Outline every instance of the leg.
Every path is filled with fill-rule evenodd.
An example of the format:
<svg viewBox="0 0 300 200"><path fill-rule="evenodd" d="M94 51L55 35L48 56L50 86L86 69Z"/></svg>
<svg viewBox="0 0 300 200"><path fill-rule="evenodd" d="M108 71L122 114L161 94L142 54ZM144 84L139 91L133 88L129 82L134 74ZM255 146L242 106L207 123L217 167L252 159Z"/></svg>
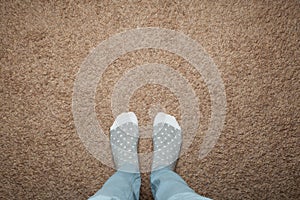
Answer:
<svg viewBox="0 0 300 200"><path fill-rule="evenodd" d="M206 198L199 195L194 192L180 176L173 171L175 167L180 151L182 140L181 129L178 123L174 117L163 113L158 113L154 121L153 143L154 145L154 155L152 167L151 180L151 187L153 195L156 200L175 200L179 199L192 200L204 200L208 198Z"/></svg>
<svg viewBox="0 0 300 200"><path fill-rule="evenodd" d="M164 168L156 171L151 172L151 187L153 195L155 199L156 200L183 200L181 199L188 200L209 200L209 199L201 196L194 192L180 176L176 173L168 168Z"/></svg>
<svg viewBox="0 0 300 200"><path fill-rule="evenodd" d="M100 190L96 194L89 199L93 200L138 200L139 198L139 193L141 182L138 159L137 150L138 136L138 122L136 117L134 113L130 112L128 113L123 113L117 117L110 130L110 140L114 161L117 171L112 177L110 177Z"/></svg>
<svg viewBox="0 0 300 200"><path fill-rule="evenodd" d="M121 200L125 199L128 200L138 200L139 198L139 193L141 182L140 174L138 173L131 173L119 171L117 171L113 176L109 178L100 190L93 196L88 199L91 200Z"/></svg>

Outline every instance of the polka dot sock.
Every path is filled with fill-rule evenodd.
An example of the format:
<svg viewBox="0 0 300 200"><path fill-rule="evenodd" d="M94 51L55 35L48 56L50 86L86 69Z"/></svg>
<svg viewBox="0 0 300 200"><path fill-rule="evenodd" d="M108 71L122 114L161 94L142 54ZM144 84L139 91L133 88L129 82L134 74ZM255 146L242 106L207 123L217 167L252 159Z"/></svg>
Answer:
<svg viewBox="0 0 300 200"><path fill-rule="evenodd" d="M152 166L152 171L167 167L174 170L176 164L176 160L178 159L180 151L182 140L181 129L178 123L174 117L161 112L156 115L154 120L153 141L154 150L154 154Z"/></svg>
<svg viewBox="0 0 300 200"><path fill-rule="evenodd" d="M133 173L139 173L139 165L137 151L137 147L139 135L138 128L138 121L136 115L132 112L126 112L128 113L123 113L118 116L110 129L110 142L114 160L115 166L117 170L122 171Z"/></svg>

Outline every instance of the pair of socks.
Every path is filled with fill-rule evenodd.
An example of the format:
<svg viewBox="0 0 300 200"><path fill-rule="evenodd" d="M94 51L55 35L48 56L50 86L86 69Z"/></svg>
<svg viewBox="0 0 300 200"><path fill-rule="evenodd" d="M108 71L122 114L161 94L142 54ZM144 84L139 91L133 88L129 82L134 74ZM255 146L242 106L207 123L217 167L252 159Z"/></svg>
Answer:
<svg viewBox="0 0 300 200"><path fill-rule="evenodd" d="M132 112L126 112L128 113L123 113L118 116L117 117L110 129L110 142L114 160L115 165L117 170L132 173L139 173L139 165L137 149L138 142L139 138L138 121L136 115ZM154 150L153 154L152 171L158 170L166 167L172 170L174 170L180 151L182 140L181 128L178 123L174 117L165 113L160 112L156 116L154 120L153 127L153 142Z"/></svg>

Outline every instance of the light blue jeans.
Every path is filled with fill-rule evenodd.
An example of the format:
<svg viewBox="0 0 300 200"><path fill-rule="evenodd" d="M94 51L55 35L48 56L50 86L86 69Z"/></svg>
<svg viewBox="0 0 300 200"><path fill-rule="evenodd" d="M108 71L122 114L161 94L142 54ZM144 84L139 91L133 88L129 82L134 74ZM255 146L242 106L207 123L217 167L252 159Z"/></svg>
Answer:
<svg viewBox="0 0 300 200"><path fill-rule="evenodd" d="M151 173L151 189L155 200L208 200L210 199L201 196L194 192L180 176L171 170L167 168L162 169L158 170ZM119 171L117 171L114 175L109 178L103 186L96 194L89 198L89 200L138 200L141 182L140 173L130 173Z"/></svg>

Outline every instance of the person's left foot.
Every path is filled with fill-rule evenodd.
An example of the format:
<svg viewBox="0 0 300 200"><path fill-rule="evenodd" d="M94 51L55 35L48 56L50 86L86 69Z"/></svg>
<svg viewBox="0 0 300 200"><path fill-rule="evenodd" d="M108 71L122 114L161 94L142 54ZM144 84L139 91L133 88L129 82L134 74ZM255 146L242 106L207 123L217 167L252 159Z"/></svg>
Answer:
<svg viewBox="0 0 300 200"><path fill-rule="evenodd" d="M139 173L139 166L137 150L138 141L139 137L138 126L138 121L136 115L132 112L126 112L128 113L123 113L118 116L110 129L110 142L112 150L115 165L117 170L122 171L133 173Z"/></svg>

